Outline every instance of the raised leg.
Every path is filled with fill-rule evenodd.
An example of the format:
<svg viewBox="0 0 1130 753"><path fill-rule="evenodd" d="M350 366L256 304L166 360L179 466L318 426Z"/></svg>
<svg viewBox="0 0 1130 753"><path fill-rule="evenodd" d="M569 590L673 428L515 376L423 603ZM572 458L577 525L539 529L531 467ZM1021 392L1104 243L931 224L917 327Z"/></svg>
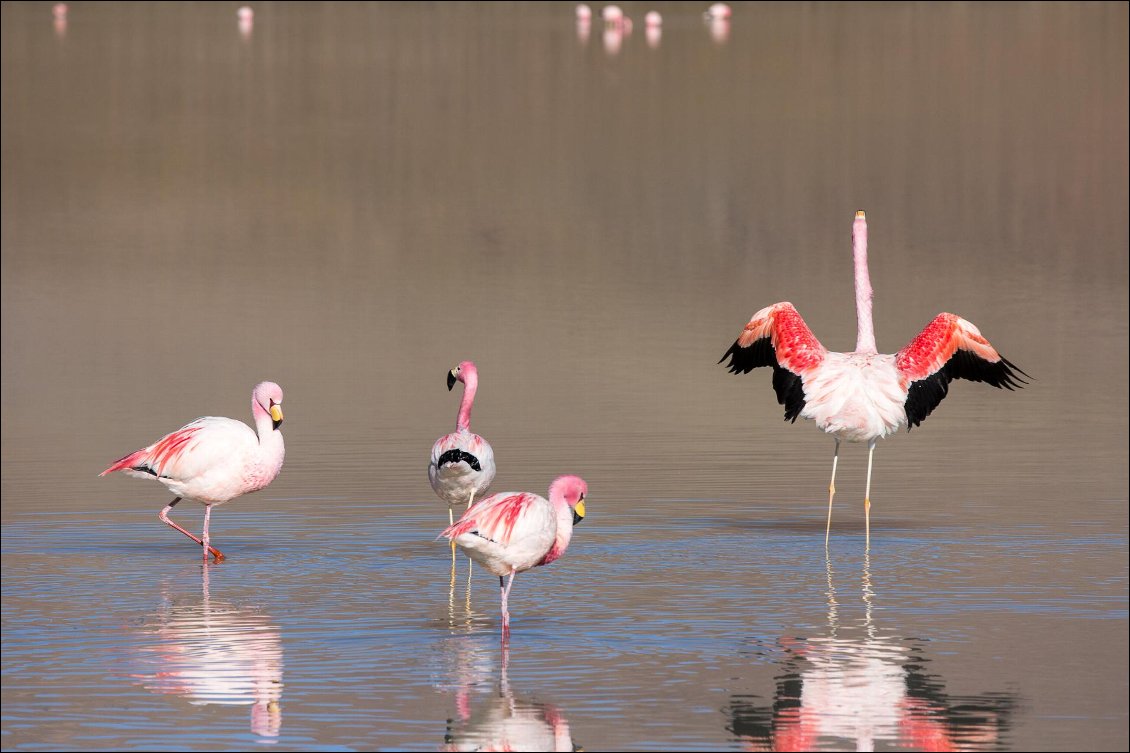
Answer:
<svg viewBox="0 0 1130 753"><path fill-rule="evenodd" d="M203 546L207 552L211 553L217 562L222 561L225 557L219 550L209 546L207 542L197 537L171 520L168 516L169 511L182 500L178 497L168 504L159 514L159 519L163 522L191 539L198 544ZM204 535L207 537L207 529L208 511L210 507L209 505L206 510ZM203 557L207 560L207 553Z"/></svg>
<svg viewBox="0 0 1130 753"><path fill-rule="evenodd" d="M870 543L870 532L869 513L871 504L869 499L871 482L873 453L877 440L873 439L869 441L869 456L866 482L865 499L866 540L866 550L869 551Z"/></svg>
<svg viewBox="0 0 1130 753"><path fill-rule="evenodd" d="M836 473L838 461L838 451L840 443L840 439L836 436L835 441L835 447L832 474L829 490L829 500L826 533L826 539L825 543L827 549L829 542L830 530L830 526L832 515L832 507L835 490L834 481Z"/></svg>

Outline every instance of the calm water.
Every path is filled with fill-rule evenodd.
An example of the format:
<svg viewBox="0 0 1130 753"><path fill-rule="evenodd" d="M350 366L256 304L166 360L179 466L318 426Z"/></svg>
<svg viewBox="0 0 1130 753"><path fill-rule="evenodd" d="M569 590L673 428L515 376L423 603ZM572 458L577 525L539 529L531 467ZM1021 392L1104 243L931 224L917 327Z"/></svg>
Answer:
<svg viewBox="0 0 1130 753"><path fill-rule="evenodd" d="M739 5L729 27L705 25L699 4L657 4L666 20L658 40L643 33L644 4L624 5L637 24L630 38L575 26L572 5L257 5L253 28L240 33L233 4L74 4L66 24L54 24L49 3L2 5L3 749L500 749L1126 749L1128 745L1128 485L1124 399L1128 330L1128 14L1127 5ZM715 363L756 309L791 299L826 346L848 351L855 340L849 228L856 208L868 210L879 349L896 351L940 310L964 315L1035 381L1017 394L962 382L920 429L882 441L876 451L870 553L863 546L864 447L843 448L830 554L822 542L832 441L809 425L784 425L766 372L735 378ZM458 397L444 389L445 371L470 357L481 369L473 426L493 443L500 468L494 489L544 492L554 474L578 472L589 482L588 515L563 560L515 579L512 640L500 644L496 583L434 541L447 516L425 480L429 445L453 426ZM158 484L96 475L113 459L204 413L248 420L250 388L268 378L285 387L287 464L271 488L217 509L211 530L227 561L203 568L194 547L155 517L170 496ZM174 517L198 531L203 511L183 504Z"/></svg>

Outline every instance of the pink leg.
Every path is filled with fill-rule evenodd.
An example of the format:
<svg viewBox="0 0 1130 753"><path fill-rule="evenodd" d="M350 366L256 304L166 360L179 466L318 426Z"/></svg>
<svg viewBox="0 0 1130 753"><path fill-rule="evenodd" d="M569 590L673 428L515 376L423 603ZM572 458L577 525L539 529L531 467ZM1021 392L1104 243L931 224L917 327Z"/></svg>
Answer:
<svg viewBox="0 0 1130 753"><path fill-rule="evenodd" d="M178 497L168 504L159 514L160 520L204 547L206 552L211 552L216 562L222 561L225 557L220 551L208 545L205 540L197 537L171 520L168 516L169 511L182 499ZM204 532L205 538L207 538L207 522L210 505L206 509L206 520ZM205 562L208 554L204 554Z"/></svg>
<svg viewBox="0 0 1130 753"><path fill-rule="evenodd" d="M503 576L499 576L500 584L503 622L503 636L508 637L510 631L509 628L510 617L508 609L508 597L514 581L515 572L513 569L504 587L503 582Z"/></svg>
<svg viewBox="0 0 1130 753"><path fill-rule="evenodd" d="M210 540L209 529L211 505L205 505L205 513L203 529L202 533L203 561L206 565L208 563L209 545Z"/></svg>

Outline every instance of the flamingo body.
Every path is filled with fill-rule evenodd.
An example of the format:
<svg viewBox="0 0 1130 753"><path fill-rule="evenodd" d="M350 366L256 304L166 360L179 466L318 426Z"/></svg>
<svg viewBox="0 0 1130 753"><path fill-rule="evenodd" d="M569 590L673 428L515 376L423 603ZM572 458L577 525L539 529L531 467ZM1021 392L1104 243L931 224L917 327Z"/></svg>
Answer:
<svg viewBox="0 0 1130 753"><path fill-rule="evenodd" d="M583 519L585 512L584 498L587 492L587 485L580 477L567 475L557 478L549 488L549 499L527 492L505 492L492 495L476 503L440 534L458 546L472 559L500 578L504 633L509 629L508 595L515 574L552 563L564 554L570 543L574 525ZM502 578L509 576L509 583L503 587Z"/></svg>
<svg viewBox="0 0 1130 753"><path fill-rule="evenodd" d="M448 389L452 389L457 381L464 383L464 391L457 417L456 431L441 437L433 444L428 467L429 480L435 493L450 506L463 502L469 507L475 498L484 493L492 483L496 473L496 466L492 447L485 439L470 431L470 417L478 382L477 369L473 362L465 361L450 371L447 377Z"/></svg>
<svg viewBox="0 0 1130 753"><path fill-rule="evenodd" d="M283 447L280 439L277 452L263 453L257 434L243 422L228 418L208 416L199 418L159 440L154 444L130 454L112 464L102 475L119 470L138 478L154 478L179 497L211 505L219 505L244 494L260 490L270 484L277 475L283 462Z"/></svg>
<svg viewBox="0 0 1130 753"><path fill-rule="evenodd" d="M281 388L273 382L262 382L253 391L252 407L256 431L239 421L222 417L201 417L145 447L118 459L102 472L100 476L119 471L135 477L156 479L177 497L161 513L162 520L204 546L205 560L210 550L219 561L224 555L208 546L208 519L212 506L223 504L244 494L260 490L270 484L280 471L284 459L285 449L280 427L283 419L281 407L283 396ZM190 499L206 506L204 537L200 540L168 519L167 512L182 499Z"/></svg>
<svg viewBox="0 0 1130 753"><path fill-rule="evenodd" d="M467 503L473 493L476 497L488 489L495 476L496 468L492 447L486 440L468 430L452 432L440 438L434 443L428 468L429 480L435 493L450 506L459 503Z"/></svg>
<svg viewBox="0 0 1130 753"><path fill-rule="evenodd" d="M839 441L867 442L872 453L876 442L905 426L909 429L920 424L946 396L953 378L981 382L1013 391L1027 382L1019 375L1028 376L996 351L975 325L950 312L937 315L910 343L896 354L878 354L875 344L872 314L872 294L867 263L867 227L864 212L859 211L853 226L853 239L858 331L856 351L844 353L828 351L816 338L792 303L780 302L757 311L722 359L732 373L746 373L761 366L773 368L772 382L779 403L785 407L785 419L794 422L799 417L814 421L819 429L836 437L837 451L829 493L829 524ZM870 458L865 509L869 510Z"/></svg>

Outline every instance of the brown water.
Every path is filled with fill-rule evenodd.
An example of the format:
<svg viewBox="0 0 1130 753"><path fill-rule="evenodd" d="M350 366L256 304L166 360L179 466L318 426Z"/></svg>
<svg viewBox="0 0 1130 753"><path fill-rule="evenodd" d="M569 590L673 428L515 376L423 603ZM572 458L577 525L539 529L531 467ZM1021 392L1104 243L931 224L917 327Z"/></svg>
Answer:
<svg viewBox="0 0 1130 753"><path fill-rule="evenodd" d="M705 25L699 4L666 4L660 39L643 34L644 4L625 4L637 27L629 38L575 26L572 5L260 4L249 32L238 29L234 4L73 4L67 23L53 25L50 4L2 4L3 749L236 749L271 741L280 749L701 748L1127 749L1128 550L1125 382L1128 329L1127 5L739 5L730 26ZM885 440L876 451L870 553L863 546L864 447L843 448L830 555L822 542L832 441L809 425L784 425L766 372L736 378L715 363L757 308L791 299L826 346L847 351L855 340L849 228L857 208L868 210L879 349L896 351L940 310L964 315L1035 381L1016 394L962 381L920 429ZM444 390L445 371L470 357L482 374L473 427L493 443L500 470L494 488L543 492L558 472L581 473L590 484L589 514L563 560L516 578L510 646L500 647L496 584L461 561L453 584L445 545L433 541L447 518L424 473L431 441L452 428L458 396ZM211 530L228 561L202 569L193 546L155 518L170 496L158 484L96 475L113 459L204 413L248 420L251 385L269 377L286 389L286 466L271 488L218 509ZM175 517L198 531L202 511L182 504Z"/></svg>

